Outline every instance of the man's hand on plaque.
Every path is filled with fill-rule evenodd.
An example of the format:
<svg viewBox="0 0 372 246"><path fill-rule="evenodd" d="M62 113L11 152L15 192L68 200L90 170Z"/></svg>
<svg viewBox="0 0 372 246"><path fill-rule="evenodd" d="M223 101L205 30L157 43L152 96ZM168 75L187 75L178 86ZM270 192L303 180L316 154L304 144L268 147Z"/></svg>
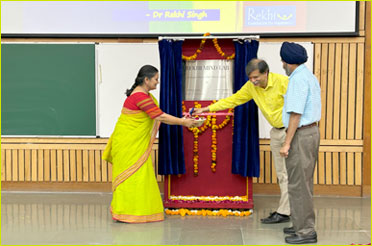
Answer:
<svg viewBox="0 0 372 246"><path fill-rule="evenodd" d="M193 115L197 115L202 113L206 111L207 111L208 107L203 107L205 108L194 108L194 111L192 113ZM191 113L192 108L191 110L190 108L189 112Z"/></svg>

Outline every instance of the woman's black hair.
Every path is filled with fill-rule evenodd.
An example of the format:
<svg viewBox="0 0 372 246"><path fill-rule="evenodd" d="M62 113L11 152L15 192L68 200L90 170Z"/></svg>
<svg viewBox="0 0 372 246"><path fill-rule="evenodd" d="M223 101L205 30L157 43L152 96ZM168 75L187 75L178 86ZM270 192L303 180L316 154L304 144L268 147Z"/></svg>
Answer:
<svg viewBox="0 0 372 246"><path fill-rule="evenodd" d="M133 91L137 86L142 85L146 77L150 79L154 77L158 72L158 69L151 65L144 65L139 71L135 80L135 82L132 86L131 88L126 91L126 95L129 97Z"/></svg>

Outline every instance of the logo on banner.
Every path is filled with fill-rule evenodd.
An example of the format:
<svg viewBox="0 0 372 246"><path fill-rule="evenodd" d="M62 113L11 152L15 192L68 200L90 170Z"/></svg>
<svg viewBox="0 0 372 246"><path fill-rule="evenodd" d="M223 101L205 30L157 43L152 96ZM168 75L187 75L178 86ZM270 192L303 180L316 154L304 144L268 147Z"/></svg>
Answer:
<svg viewBox="0 0 372 246"><path fill-rule="evenodd" d="M296 26L296 6L291 6L285 5L287 6L245 6L245 18L244 20L245 26Z"/></svg>

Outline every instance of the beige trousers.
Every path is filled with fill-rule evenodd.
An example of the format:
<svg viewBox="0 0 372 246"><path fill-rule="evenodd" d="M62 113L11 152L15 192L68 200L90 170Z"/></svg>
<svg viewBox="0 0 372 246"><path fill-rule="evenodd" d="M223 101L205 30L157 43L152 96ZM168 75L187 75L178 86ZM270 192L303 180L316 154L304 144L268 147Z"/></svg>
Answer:
<svg viewBox="0 0 372 246"><path fill-rule="evenodd" d="M288 178L286 166L285 159L284 157L280 156L280 149L285 141L286 133L285 129L272 128L270 132L270 139L271 137L270 144L271 150L274 162L274 164L278 180L281 194L278 209L275 211L284 215L290 215L290 206L288 196Z"/></svg>

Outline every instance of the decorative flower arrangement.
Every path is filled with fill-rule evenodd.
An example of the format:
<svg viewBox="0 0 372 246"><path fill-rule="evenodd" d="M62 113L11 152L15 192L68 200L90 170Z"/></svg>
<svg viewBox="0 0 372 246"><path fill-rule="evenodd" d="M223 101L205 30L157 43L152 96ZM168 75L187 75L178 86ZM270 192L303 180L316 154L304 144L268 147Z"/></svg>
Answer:
<svg viewBox="0 0 372 246"><path fill-rule="evenodd" d="M229 115L226 116L222 123L218 124L217 123L216 115L212 115L212 127L211 125L212 130L212 134L211 153L212 156L211 157L212 160L211 167L212 172L216 172L217 158L217 130L220 130L227 126L230 120L231 120L231 116ZM233 111L233 109L229 109L228 112L230 115ZM217 102L215 101L217 100L213 100L213 103Z"/></svg>
<svg viewBox="0 0 372 246"><path fill-rule="evenodd" d="M228 56L223 52L221 47L220 47L216 38L215 38L211 41L213 41L214 45L215 48L220 55L228 60L231 60L235 58L235 53L231 54L233 55Z"/></svg>
<svg viewBox="0 0 372 246"><path fill-rule="evenodd" d="M224 58L228 60L231 60L235 58L235 53L234 53L229 56L226 55L222 50L222 49L218 43L217 37L216 39L215 37L212 41L217 52ZM200 53L201 53L203 49L207 39L202 39L200 44L199 47L194 54L190 56L186 56L182 55L182 59L185 60L195 60ZM210 33L206 33L202 36L210 36Z"/></svg>
<svg viewBox="0 0 372 246"><path fill-rule="evenodd" d="M223 121L218 125L217 122L216 115L208 115L206 120L204 124L199 128L196 127L192 128L188 128L189 131L193 133L194 137L193 152L194 172L194 176L198 176L199 170L198 137L203 133L209 128L213 129L212 130L211 157L212 162L211 167L212 172L216 172L217 158L217 130L220 130L227 126L232 117L228 114ZM201 104L197 102L194 102L194 108L201 108ZM182 108L183 112L186 112L186 107L182 101ZM230 115L233 111L233 109L229 109L228 112ZM216 100L213 100L212 104L216 102ZM195 116L198 117L198 115Z"/></svg>
<svg viewBox="0 0 372 246"><path fill-rule="evenodd" d="M182 59L185 60L195 60L197 58L198 54L200 54L202 51L204 47L206 40L207 39L202 39L199 47L196 51L192 56L186 56L182 55ZM209 36L210 34L211 33L206 33L202 36Z"/></svg>
<svg viewBox="0 0 372 246"><path fill-rule="evenodd" d="M246 202L248 201L248 197L246 196L176 196L172 195L168 198L173 201L177 200L184 201L213 201L211 202L220 201L239 201Z"/></svg>
<svg viewBox="0 0 372 246"><path fill-rule="evenodd" d="M243 211L227 209L212 210L208 209L195 209L191 210L182 208L180 209L165 209L165 213L169 215L179 215L183 216L188 215L192 215L213 216L224 216L222 217L231 216L238 216L242 217L244 216L248 216L252 214L252 210Z"/></svg>

